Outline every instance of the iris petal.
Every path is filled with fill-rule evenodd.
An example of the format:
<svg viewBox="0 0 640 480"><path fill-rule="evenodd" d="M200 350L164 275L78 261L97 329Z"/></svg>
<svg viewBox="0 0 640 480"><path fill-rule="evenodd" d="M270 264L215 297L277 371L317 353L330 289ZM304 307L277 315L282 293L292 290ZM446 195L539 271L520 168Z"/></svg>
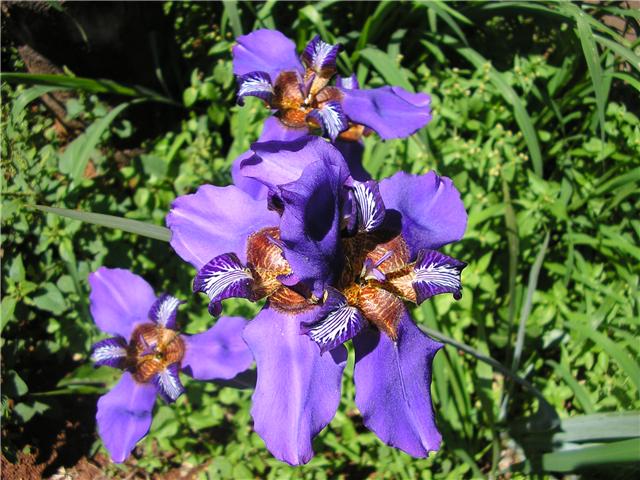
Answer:
<svg viewBox="0 0 640 480"><path fill-rule="evenodd" d="M322 354L333 349L357 335L360 331L367 323L361 312L355 307L349 306L345 297L338 291L331 287L327 287L327 297L318 315L319 320L308 323L301 324L301 333L306 334L315 342L319 345Z"/></svg>
<svg viewBox="0 0 640 480"><path fill-rule="evenodd" d="M343 95L342 104L343 110L352 122L363 125L376 131L381 138L386 139L402 138L407 137L426 125L431 119L430 97L423 93L414 93L408 92L399 87L384 86L379 88L362 90L347 88L340 88Z"/></svg>
<svg viewBox="0 0 640 480"><path fill-rule="evenodd" d="M413 284L416 294L417 303L420 304L427 299L435 295L443 293L452 293L455 299L460 299L462 294L461 271L467 264L434 250L421 250L418 254L414 267L415 276L413 280Z"/></svg>
<svg viewBox="0 0 640 480"><path fill-rule="evenodd" d="M331 45L321 40L320 36L316 35L306 46L302 54L302 60L307 67L324 76L331 76L336 70L336 64L337 56L341 47L340 45Z"/></svg>
<svg viewBox="0 0 640 480"><path fill-rule="evenodd" d="M254 71L238 77L237 82L238 86L237 101L239 105L244 105L244 96L254 96L260 98L270 104L274 92L270 76L267 72Z"/></svg>
<svg viewBox="0 0 640 480"><path fill-rule="evenodd" d="M234 185L223 187L203 185L193 194L178 197L172 204L171 210L165 221L172 234L170 244L182 259L199 269L216 256L233 251L241 261L246 260L246 240L250 234L263 228L278 224L278 214L267 210L266 202L262 199L255 199Z"/></svg>
<svg viewBox="0 0 640 480"><path fill-rule="evenodd" d="M251 298L251 286L253 282L253 278L250 272L240 261L235 253L225 253L214 258L200 269L194 280L193 291L206 293L210 299L209 312L214 316L218 316L221 312L221 300L233 297Z"/></svg>
<svg viewBox="0 0 640 480"><path fill-rule="evenodd" d="M156 396L156 389L152 384L136 382L129 372L125 372L119 382L106 394L100 397L98 401L96 419L100 436L113 461L120 463L125 461L139 440L148 433L152 419L151 415Z"/></svg>
<svg viewBox="0 0 640 480"><path fill-rule="evenodd" d="M320 355L318 347L309 337L300 334L300 322L311 322L320 309L297 315L281 313L268 306L246 327L243 335L256 360L257 368L257 383L253 397L251 413L254 420L254 429L264 441L267 447L275 457L292 465L306 464L313 455L312 440L332 419L340 402L341 378L346 362L346 350L340 346L326 355Z"/></svg>
<svg viewBox="0 0 640 480"><path fill-rule="evenodd" d="M94 362L96 367L103 366L108 366L118 368L122 367L127 354L126 346L126 341L121 337L115 337L102 340L93 345L92 349L91 358Z"/></svg>
<svg viewBox="0 0 640 480"><path fill-rule="evenodd" d="M183 387L179 377L179 363L173 363L155 375L153 381L159 394L169 403L175 402L180 395L184 392L184 387Z"/></svg>
<svg viewBox="0 0 640 480"><path fill-rule="evenodd" d="M89 283L91 288L90 297L90 308L91 314L96 324L102 331L129 339L136 325L147 321L149 310L157 298L152 288L143 278L124 269L113 269L102 267L89 275Z"/></svg>
<svg viewBox="0 0 640 480"><path fill-rule="evenodd" d="M280 72L289 71L303 72L303 68L298 58L295 44L279 31L264 29L260 29L237 38L237 44L232 48L233 58L233 74L242 75L256 71L262 71L268 73L271 78L275 80Z"/></svg>
<svg viewBox="0 0 640 480"><path fill-rule="evenodd" d="M249 322L241 317L223 317L218 319L213 327L206 331L198 334L182 336L185 344L185 353L181 363L183 372L199 380L230 379L249 368L253 360L253 356L242 338L242 332Z"/></svg>
<svg viewBox="0 0 640 480"><path fill-rule="evenodd" d="M348 128L348 120L342 109L341 105L338 101L332 100L325 103L319 108L312 110L307 116L318 122L322 128L324 134L330 137L332 141L335 141L339 134Z"/></svg>
<svg viewBox="0 0 640 480"><path fill-rule="evenodd" d="M156 301L150 309L149 316L155 323L164 328L175 329L176 325L176 318L178 306L184 303L184 302L168 294L162 294Z"/></svg>
<svg viewBox="0 0 640 480"><path fill-rule="evenodd" d="M352 189L355 197L358 208L360 222L359 229L367 232L371 232L379 228L383 223L386 211L379 189L377 181L368 181L366 182L354 182Z"/></svg>
<svg viewBox="0 0 640 480"><path fill-rule="evenodd" d="M421 249L437 249L447 244L461 239L466 228L467 216L460 194L449 178L438 176L434 171L421 175L413 175L403 172L399 172L380 182L380 191L387 211L385 221L385 226L396 231L400 231L410 250L413 259Z"/></svg>
<svg viewBox="0 0 640 480"><path fill-rule="evenodd" d="M406 310L399 324L397 342L393 341L387 336L372 329L364 329L354 340L356 359L354 378L356 389L356 405L362 413L365 426L375 433L386 444L398 448L415 457L426 457L430 451L438 450L442 438L437 430L430 392L433 358L442 345L430 339L414 325Z"/></svg>

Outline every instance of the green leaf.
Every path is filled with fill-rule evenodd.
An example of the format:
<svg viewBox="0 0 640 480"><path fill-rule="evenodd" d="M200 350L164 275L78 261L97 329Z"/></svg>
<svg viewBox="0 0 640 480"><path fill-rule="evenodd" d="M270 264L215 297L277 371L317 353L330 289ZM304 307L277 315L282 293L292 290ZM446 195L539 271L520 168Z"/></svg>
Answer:
<svg viewBox="0 0 640 480"><path fill-rule="evenodd" d="M91 124L84 133L74 140L65 150L60 157L59 162L59 167L61 172L67 174L71 177L72 183L76 183L80 180L91 157L103 134L117 116L131 104L129 103L123 103L114 108L105 116Z"/></svg>
<svg viewBox="0 0 640 480"><path fill-rule="evenodd" d="M592 327L577 320L573 320L569 322L569 326L591 340L602 348L609 355L615 359L621 369L628 375L630 380L635 386L638 391L640 391L640 367L629 352L624 349L623 347Z"/></svg>
<svg viewBox="0 0 640 480"><path fill-rule="evenodd" d="M42 310L48 311L56 315L63 313L67 307L64 298L58 288L51 283L46 283L43 288L44 288L45 292L33 298L34 304Z"/></svg>
<svg viewBox="0 0 640 480"><path fill-rule="evenodd" d="M224 11L228 18L233 33L236 38L243 34L242 24L240 18L237 1L231 0L227 0L223 2L224 7Z"/></svg>
<svg viewBox="0 0 640 480"><path fill-rule="evenodd" d="M155 92L145 87L139 86L130 86L106 79L94 79L79 77L75 77L64 75L40 74L16 73L0 73L0 81L5 81L15 84L38 85L55 87L52 89L75 89L93 93L113 94L146 99L158 102L178 105L174 101Z"/></svg>
<svg viewBox="0 0 640 480"><path fill-rule="evenodd" d="M534 172L541 177L543 176L543 163L541 150L534 123L527 111L521 99L508 83L502 74L491 66L489 70L489 77L500 93L513 108L516 121L521 129L531 157ZM444 36L445 43L455 48L459 54L465 58L479 70L489 63L485 58L476 51L468 47L464 47L458 43L458 41L449 36Z"/></svg>
<svg viewBox="0 0 640 480"><path fill-rule="evenodd" d="M29 389L27 385L17 372L11 370L7 372L5 379L3 379L3 395L7 395L11 398L16 399L28 393Z"/></svg>
<svg viewBox="0 0 640 480"><path fill-rule="evenodd" d="M618 440L640 437L640 412L636 411L629 412L617 412L597 413L567 418L562 420L561 432L554 434L553 439L554 443L559 442L590 442Z"/></svg>
<svg viewBox="0 0 640 480"><path fill-rule="evenodd" d="M22 257L19 253L13 260L10 267L9 272L9 278L15 282L20 282L25 280L25 271Z"/></svg>
<svg viewBox="0 0 640 480"><path fill-rule="evenodd" d="M548 246L551 234L547 232L539 251L531 268L528 281L525 302L521 309L521 312L514 351L511 369L516 372L519 366L524 344L527 320L531 312L534 292L536 291L540 272Z"/></svg>
<svg viewBox="0 0 640 480"><path fill-rule="evenodd" d="M183 100L184 104L186 107L190 107L197 101L198 95L198 89L192 86L191 86L187 88L186 88L183 93Z"/></svg>
<svg viewBox="0 0 640 480"><path fill-rule="evenodd" d="M608 180L600 183L596 188L592 196L599 196L604 194L621 188L628 184L640 182L640 167L637 167L632 170Z"/></svg>
<svg viewBox="0 0 640 480"><path fill-rule="evenodd" d="M623 58L634 68L638 71L640 71L640 56L636 55L630 48L627 48L605 37L598 35L594 35L595 40L602 45L611 50L615 53L619 55Z"/></svg>
<svg viewBox="0 0 640 480"><path fill-rule="evenodd" d="M170 240L171 235L168 228L139 221L115 216L76 210L65 209L63 208L36 205L33 207L47 213L51 213L81 221L120 230L150 238L167 242Z"/></svg>
<svg viewBox="0 0 640 480"><path fill-rule="evenodd" d="M573 472L579 469L584 469L590 466L634 462L638 462L638 452L640 452L640 438L626 440L598 445L579 447L572 449L544 454L542 458L543 468L546 471L557 472Z"/></svg>
<svg viewBox="0 0 640 480"><path fill-rule="evenodd" d="M0 325L0 333L8 323L14 320L14 314L15 308L17 304L17 299L12 296L5 296L1 302Z"/></svg>
<svg viewBox="0 0 640 480"><path fill-rule="evenodd" d="M593 32L586 18L587 15L576 7L576 19L578 35L591 77L594 89L597 109L601 133L601 138L605 138L605 111L607 98L609 93L603 78L603 74L599 56Z"/></svg>
<svg viewBox="0 0 640 480"><path fill-rule="evenodd" d="M30 421L35 415L43 413L49 409L49 406L41 402L37 401L32 401L28 403L21 402L15 405L14 409L14 413L19 417L23 423Z"/></svg>
<svg viewBox="0 0 640 480"><path fill-rule="evenodd" d="M587 414L595 413L595 410L586 390L572 375L568 368L552 360L548 360L548 364L552 365L557 374L561 376L574 393L575 397Z"/></svg>
<svg viewBox="0 0 640 480"><path fill-rule="evenodd" d="M15 123L17 120L18 116L26 107L30 103L43 95L55 90L60 90L60 88L51 86L36 86L23 91L20 95L14 102L11 111L11 120Z"/></svg>
<svg viewBox="0 0 640 480"><path fill-rule="evenodd" d="M360 51L360 56L370 63L374 69L376 69L388 84L395 86L399 86L411 92L415 92L413 87L395 61L388 54L373 48L366 48Z"/></svg>

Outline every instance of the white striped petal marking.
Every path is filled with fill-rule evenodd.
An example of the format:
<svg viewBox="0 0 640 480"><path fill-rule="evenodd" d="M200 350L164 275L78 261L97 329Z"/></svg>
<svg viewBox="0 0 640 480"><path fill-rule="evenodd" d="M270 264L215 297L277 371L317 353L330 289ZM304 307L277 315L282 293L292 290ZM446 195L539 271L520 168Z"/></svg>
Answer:
<svg viewBox="0 0 640 480"><path fill-rule="evenodd" d="M338 137L340 133L348 128L348 120L342 109L341 104L337 101L332 100L323 104L321 108L315 109L310 112L308 116L317 121L321 126L324 134L328 135L333 142Z"/></svg>
<svg viewBox="0 0 640 480"><path fill-rule="evenodd" d="M101 340L95 344L92 349L91 359L95 362L96 366L101 366L105 365L113 367L119 367L121 363L125 358L127 354L126 343L123 338L118 337Z"/></svg>
<svg viewBox="0 0 640 480"><path fill-rule="evenodd" d="M237 297L250 298L251 294L251 286L253 279L251 272L243 265L234 253L228 253L217 256L208 263L199 271L194 280L193 291L206 293L211 301L209 307L210 313L215 316L219 315L221 308L221 300L232 297Z"/></svg>
<svg viewBox="0 0 640 480"><path fill-rule="evenodd" d="M414 266L414 272L415 276L412 283L415 291L418 304L435 295L443 293L452 293L455 299L460 299L462 294L461 271L466 267L466 263L460 261L434 250L425 250L420 251Z"/></svg>
<svg viewBox="0 0 640 480"><path fill-rule="evenodd" d="M238 91L237 95L239 104L243 105L245 96L256 96L270 103L270 101L274 92L270 76L267 72L254 71L238 77Z"/></svg>
<svg viewBox="0 0 640 480"><path fill-rule="evenodd" d="M170 365L165 369L156 374L154 381L159 392L168 403L173 402L185 391L179 377L179 373L178 362Z"/></svg>
<svg viewBox="0 0 640 480"><path fill-rule="evenodd" d="M301 333L306 334L320 347L321 353L332 350L357 335L360 331L367 323L364 317L358 308L349 305L345 297L332 287L327 287L327 297L319 315L320 320L301 325Z"/></svg>
<svg viewBox="0 0 640 480"><path fill-rule="evenodd" d="M166 328L174 329L178 306L184 302L168 294L164 294L159 297L151 308L149 315L152 320L161 327Z"/></svg>
<svg viewBox="0 0 640 480"><path fill-rule="evenodd" d="M370 232L375 230L381 226L384 220L386 212L385 206L379 191L379 187L377 182L371 180L366 182L359 182L355 181L352 188L358 209L359 215L359 228L361 231Z"/></svg>

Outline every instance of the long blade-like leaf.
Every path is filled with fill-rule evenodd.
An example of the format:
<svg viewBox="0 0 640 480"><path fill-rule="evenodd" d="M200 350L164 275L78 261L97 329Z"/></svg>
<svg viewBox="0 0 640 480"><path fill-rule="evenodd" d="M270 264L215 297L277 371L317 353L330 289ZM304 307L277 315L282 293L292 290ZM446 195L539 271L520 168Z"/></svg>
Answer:
<svg viewBox="0 0 640 480"><path fill-rule="evenodd" d="M543 173L543 163L541 150L535 127L533 122L520 98L513 89L507 82L502 73L491 67L489 71L489 77L500 93L513 108L516 121L521 129L526 143L530 153L534 171L538 176L542 177ZM443 36L444 43L453 47L461 55L465 58L478 69L481 68L489 62L476 51L468 47L461 46L455 38L449 36Z"/></svg>
<svg viewBox="0 0 640 480"><path fill-rule="evenodd" d="M168 242L171 236L168 228L136 220L128 219L115 216L90 212L38 205L33 207L47 213L51 213L84 222L121 230L154 239Z"/></svg>
<svg viewBox="0 0 640 480"><path fill-rule="evenodd" d="M90 158L99 142L102 135L117 116L131 104L129 103L123 103L112 109L108 114L91 124L83 134L78 137L70 144L67 147L60 157L59 166L61 172L69 175L73 183L77 183L81 179Z"/></svg>
<svg viewBox="0 0 640 480"><path fill-rule="evenodd" d="M581 10L577 8L575 14L578 34L594 88L597 112L600 125L601 137L604 138L605 134L605 112L606 102L608 95L608 90L604 81L603 76L602 68L593 32L586 18L586 14Z"/></svg>
<svg viewBox="0 0 640 480"><path fill-rule="evenodd" d="M366 48L360 51L360 56L372 65L374 69L378 71L385 81L391 85L399 86L411 92L415 90L404 74L401 69L388 54L377 49L371 48Z"/></svg>
<svg viewBox="0 0 640 480"><path fill-rule="evenodd" d="M42 85L56 87L63 89L75 89L93 93L106 93L141 98L174 105L179 105L174 101L155 92L145 87L137 86L130 86L106 79L95 79L80 77L75 77L64 75L42 74L14 73L0 73L0 81L5 81L16 84L37 85Z"/></svg>
<svg viewBox="0 0 640 480"><path fill-rule="evenodd" d="M579 469L583 469L592 465L601 465L632 462L637 462L640 449L640 438L632 439L592 446L580 447L573 449L554 452L543 455L542 460L544 471L563 472L571 472Z"/></svg>

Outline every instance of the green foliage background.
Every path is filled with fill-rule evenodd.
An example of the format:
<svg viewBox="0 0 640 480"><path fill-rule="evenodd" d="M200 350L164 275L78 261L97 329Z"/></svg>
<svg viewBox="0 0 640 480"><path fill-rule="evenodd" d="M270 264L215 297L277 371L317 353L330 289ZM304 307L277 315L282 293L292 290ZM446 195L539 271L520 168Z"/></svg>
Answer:
<svg viewBox="0 0 640 480"><path fill-rule="evenodd" d="M570 472L609 478L637 474L640 456L639 273L640 201L639 46L602 22L603 15L619 15L638 33L638 12L613 4L388 2L378 3L273 3L165 4L191 78L179 99L122 85L85 80L2 75L2 452L10 458L27 445L38 445L38 423L82 408L90 419L97 399L118 377L108 367L94 370L87 358L91 343L101 338L89 316L87 274L102 265L132 269L157 288L189 299L180 316L187 333L199 332L211 324L204 299L190 294L193 271L161 240L101 227L32 209L37 204L102 213L161 225L172 200L204 183L228 184L230 162L256 140L267 112L258 100L236 107L230 49L236 36L256 28L278 28L302 46L317 33L344 46L338 66L342 74L356 72L362 86L396 85L432 94L434 120L410 139L383 142L374 136L365 139L364 166L379 180L399 170L420 173L433 169L453 179L469 212L466 237L446 252L469 263L463 274L464 295L460 302L438 296L413 312L417 323L448 344L435 360L433 390L438 423L445 439L441 451L427 459L415 459L385 446L364 428L353 401L351 374L344 376L342 403L333 422L315 440L316 457L306 466L294 469L272 458L251 428L250 391L185 380L187 392L173 407L158 402L151 431L126 465L106 467L108 475L159 474L181 466L202 466L198 474L204 478L491 478L509 470L559 475ZM126 117L132 104L157 102L178 103L176 128L140 142L143 152L126 162L119 161L116 145L139 128ZM68 144L56 135L52 118L35 100L41 93L65 86L78 94L67 105L67 113L90 126ZM225 303L225 314L254 315L256 306L232 301ZM162 238L164 231L134 224L126 228ZM94 434L85 453L90 457L102 447ZM83 174L90 161L98 174L88 179Z"/></svg>

